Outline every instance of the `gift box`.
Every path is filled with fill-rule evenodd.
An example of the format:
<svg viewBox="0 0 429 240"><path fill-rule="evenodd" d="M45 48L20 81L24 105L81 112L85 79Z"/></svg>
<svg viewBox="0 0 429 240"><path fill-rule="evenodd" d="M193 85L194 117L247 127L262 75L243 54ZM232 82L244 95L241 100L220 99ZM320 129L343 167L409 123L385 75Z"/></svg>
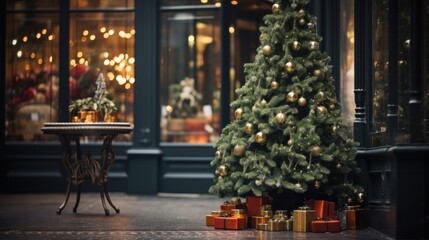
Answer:
<svg viewBox="0 0 429 240"><path fill-rule="evenodd" d="M297 210L293 210L293 231L298 232L310 232L311 230L311 222L316 219L315 218L315 210L312 210L308 207L301 207Z"/></svg>
<svg viewBox="0 0 429 240"><path fill-rule="evenodd" d="M330 201L320 200L314 200L313 208L310 209L314 209L316 213L316 219L326 219L324 218L332 219L336 219L335 208L335 203Z"/></svg>
<svg viewBox="0 0 429 240"><path fill-rule="evenodd" d="M283 231L284 227L284 225L283 221L279 220L270 219L267 223L267 230L270 231Z"/></svg>
<svg viewBox="0 0 429 240"><path fill-rule="evenodd" d="M285 231L293 231L293 219L285 219L284 223L283 228Z"/></svg>
<svg viewBox="0 0 429 240"><path fill-rule="evenodd" d="M269 199L268 197L260 196L248 196L246 199L247 210L247 214L252 217L253 216L260 216L261 214L261 208L265 205L269 205Z"/></svg>
<svg viewBox="0 0 429 240"><path fill-rule="evenodd" d="M338 220L315 220L311 222L311 228L312 232L318 233L327 232L339 232L340 230L340 224Z"/></svg>
<svg viewBox="0 0 429 240"><path fill-rule="evenodd" d="M346 222L346 229L354 230L364 228L366 225L365 213L364 209L359 208L359 206L349 206L345 208Z"/></svg>
<svg viewBox="0 0 429 240"><path fill-rule="evenodd" d="M244 218L226 217L220 216L214 218L214 228L217 229L224 229L237 230L241 230L245 228L245 222Z"/></svg>
<svg viewBox="0 0 429 240"><path fill-rule="evenodd" d="M221 210L226 211L228 215L231 215L231 210L234 209L245 209L245 204L243 204L239 198L234 198L236 197L232 198L230 199L232 200L224 202L220 207Z"/></svg>
<svg viewBox="0 0 429 240"><path fill-rule="evenodd" d="M225 211L221 211L217 210L218 211L212 211L210 215L206 215L206 225L209 226L214 226L214 218L221 215L226 215L226 212Z"/></svg>
<svg viewBox="0 0 429 240"><path fill-rule="evenodd" d="M267 223L270 219L270 217L260 216L252 216L251 223L251 228L256 228L258 224L263 224Z"/></svg>
<svg viewBox="0 0 429 240"><path fill-rule="evenodd" d="M245 223L244 224L246 228L248 225L248 216L245 209L232 209L231 212L231 217L239 218L243 218Z"/></svg>

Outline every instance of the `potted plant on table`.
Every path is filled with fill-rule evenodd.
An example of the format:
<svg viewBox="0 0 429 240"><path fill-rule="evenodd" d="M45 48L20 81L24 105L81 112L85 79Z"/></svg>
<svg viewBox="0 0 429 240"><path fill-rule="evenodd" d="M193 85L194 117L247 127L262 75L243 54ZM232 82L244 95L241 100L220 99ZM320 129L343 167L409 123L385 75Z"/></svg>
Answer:
<svg viewBox="0 0 429 240"><path fill-rule="evenodd" d="M114 102L106 97L107 93L103 75L101 73L98 77L96 82L97 86L94 97L90 97L78 99L69 105L69 111L72 117L72 122L87 122L85 123L94 122L98 122L102 121L107 122L115 122L115 116L118 110Z"/></svg>

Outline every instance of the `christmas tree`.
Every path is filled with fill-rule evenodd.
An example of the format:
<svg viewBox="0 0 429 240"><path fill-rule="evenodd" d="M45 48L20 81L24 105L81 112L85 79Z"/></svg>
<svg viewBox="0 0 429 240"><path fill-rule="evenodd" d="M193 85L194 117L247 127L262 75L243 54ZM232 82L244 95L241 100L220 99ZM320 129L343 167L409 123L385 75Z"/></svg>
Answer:
<svg viewBox="0 0 429 240"><path fill-rule="evenodd" d="M255 196L283 194L298 195L305 197L324 196L349 204L356 201L362 201L363 189L353 183L353 176L360 171L355 160L357 143L353 141L351 130L343 122L340 103L336 99L334 81L329 64L330 57L318 49L322 39L316 32L317 18L307 13L305 8L310 0L280 0L272 5L272 12L264 17L264 23L260 30L260 42L254 62L244 65L245 84L236 91L238 98L230 104L235 111L235 119L223 129L219 140L215 145L216 151L214 160L210 163L215 169L216 177L208 192L222 196Z"/></svg>

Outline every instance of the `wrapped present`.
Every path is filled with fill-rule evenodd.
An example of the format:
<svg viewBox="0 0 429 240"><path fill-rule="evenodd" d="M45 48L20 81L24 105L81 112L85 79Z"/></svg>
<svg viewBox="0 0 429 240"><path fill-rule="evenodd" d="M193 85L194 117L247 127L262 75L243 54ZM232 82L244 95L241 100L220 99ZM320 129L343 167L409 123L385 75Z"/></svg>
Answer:
<svg viewBox="0 0 429 240"><path fill-rule="evenodd" d="M293 231L293 219L285 219L283 229L286 231Z"/></svg>
<svg viewBox="0 0 429 240"><path fill-rule="evenodd" d="M248 225L248 216L245 209L232 209L231 212L231 217L239 218L243 218L245 222L244 224L246 228Z"/></svg>
<svg viewBox="0 0 429 240"><path fill-rule="evenodd" d="M339 232L340 230L340 224L338 220L325 220L321 219L319 220L315 220L311 222L311 228L312 232L318 233L325 232Z"/></svg>
<svg viewBox="0 0 429 240"><path fill-rule="evenodd" d="M316 219L315 218L315 210L311 210L309 207L305 206L306 207L301 207L297 210L293 210L293 231L298 232L310 232L311 230L311 222Z"/></svg>
<svg viewBox="0 0 429 240"><path fill-rule="evenodd" d="M316 214L316 219L326 219L324 218L332 219L336 219L335 208L335 203L330 201L320 200L314 200L313 208L310 207L310 209L314 209Z"/></svg>
<svg viewBox="0 0 429 240"><path fill-rule="evenodd" d="M256 229L258 230L267 231L268 229L268 224L266 223L259 223L261 224L257 224Z"/></svg>
<svg viewBox="0 0 429 240"><path fill-rule="evenodd" d="M283 231L284 227L284 222L281 220L270 219L267 223L267 230L270 231Z"/></svg>
<svg viewBox="0 0 429 240"><path fill-rule="evenodd" d="M348 229L352 230L364 228L366 225L365 213L364 209L360 208L360 206L347 206L345 210L346 220L346 229Z"/></svg>
<svg viewBox="0 0 429 240"><path fill-rule="evenodd" d="M232 200L224 202L220 207L221 210L226 211L229 216L231 214L231 209L245 209L245 204L241 202L241 199L235 197L230 199Z"/></svg>
<svg viewBox="0 0 429 240"><path fill-rule="evenodd" d="M245 222L244 218L227 217L223 216L219 216L214 218L214 228L217 229L224 229L237 230L241 230L245 228Z"/></svg>
<svg viewBox="0 0 429 240"><path fill-rule="evenodd" d="M210 215L206 215L206 225L209 226L214 226L214 218L221 215L226 215L226 212L221 210L216 210L218 211L211 211L211 214Z"/></svg>
<svg viewBox="0 0 429 240"><path fill-rule="evenodd" d="M286 219L288 218L287 211L288 210L276 210L274 213L274 218L279 217L277 218L282 218Z"/></svg>
<svg viewBox="0 0 429 240"><path fill-rule="evenodd" d="M255 216L260 216L261 214L261 208L265 205L269 205L269 198L264 196L249 196L246 198L247 212L247 213L250 217Z"/></svg>
<svg viewBox="0 0 429 240"><path fill-rule="evenodd" d="M256 228L258 224L263 224L267 223L270 219L270 217L268 216L252 216L251 224L251 228Z"/></svg>

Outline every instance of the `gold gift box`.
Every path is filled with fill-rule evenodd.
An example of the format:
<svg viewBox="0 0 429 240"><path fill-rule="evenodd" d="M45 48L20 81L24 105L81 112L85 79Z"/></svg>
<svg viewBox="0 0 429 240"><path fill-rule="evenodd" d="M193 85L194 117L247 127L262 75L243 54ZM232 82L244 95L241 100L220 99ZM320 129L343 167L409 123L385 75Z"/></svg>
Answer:
<svg viewBox="0 0 429 240"><path fill-rule="evenodd" d="M311 221L315 220L316 219L315 214L315 210L311 210L307 207L301 207L300 209L296 210L293 211L293 231L298 232L311 232Z"/></svg>
<svg viewBox="0 0 429 240"><path fill-rule="evenodd" d="M267 230L270 231L283 231L284 227L284 221L282 221L270 219L267 223Z"/></svg>

